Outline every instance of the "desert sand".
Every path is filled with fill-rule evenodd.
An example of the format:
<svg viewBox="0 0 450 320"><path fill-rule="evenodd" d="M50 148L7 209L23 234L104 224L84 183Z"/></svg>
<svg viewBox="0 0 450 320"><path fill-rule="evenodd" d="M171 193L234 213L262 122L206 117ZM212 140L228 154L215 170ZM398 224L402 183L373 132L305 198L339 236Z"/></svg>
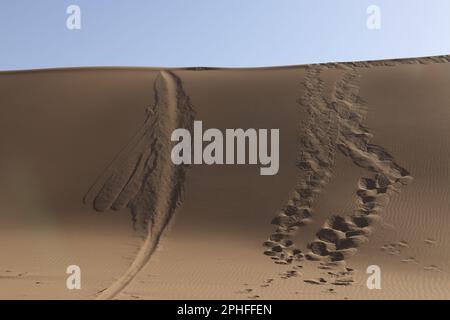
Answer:
<svg viewBox="0 0 450 320"><path fill-rule="evenodd" d="M0 299L450 299L450 200L448 194L450 178L450 145L448 123L450 119L450 57L440 57L250 69L224 69L88 68L0 72L0 244ZM272 176L260 176L258 165L205 165L175 166L170 159L170 134L176 128L192 129L193 120L201 120L206 128L278 128L280 132L279 172ZM81 290L68 290L66 268L75 264L82 268ZM381 289L368 290L366 268L375 264L381 269Z"/></svg>

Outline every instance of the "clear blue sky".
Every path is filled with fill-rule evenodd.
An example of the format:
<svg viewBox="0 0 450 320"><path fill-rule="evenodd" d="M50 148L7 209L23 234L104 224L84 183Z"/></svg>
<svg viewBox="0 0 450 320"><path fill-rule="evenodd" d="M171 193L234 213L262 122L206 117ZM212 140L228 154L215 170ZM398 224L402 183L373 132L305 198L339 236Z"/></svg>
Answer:
<svg viewBox="0 0 450 320"><path fill-rule="evenodd" d="M360 60L432 55L450 54L450 0L238 0L4 0L0 0L0 70L88 66L207 66L245 67L300 64L318 62ZM70 30L66 28L67 8L71 3L81 7L81 30ZM367 7L373 4L381 8L381 30L370 30L366 27Z"/></svg>

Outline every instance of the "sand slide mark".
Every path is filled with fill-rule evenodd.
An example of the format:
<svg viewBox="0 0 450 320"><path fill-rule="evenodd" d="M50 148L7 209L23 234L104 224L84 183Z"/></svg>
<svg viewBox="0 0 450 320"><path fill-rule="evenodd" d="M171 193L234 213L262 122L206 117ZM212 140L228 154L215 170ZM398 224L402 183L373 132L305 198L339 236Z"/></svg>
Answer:
<svg viewBox="0 0 450 320"><path fill-rule="evenodd" d="M96 211L117 210L129 207L133 219L134 225L143 229L145 236L144 241L129 269L117 280L98 295L97 299L111 299L121 292L133 279L148 261L155 250L161 236L171 219L182 198L186 166L175 166L170 159L171 149L171 133L177 128L184 128L191 130L194 117L194 112L188 97L184 92L181 81L176 75L170 72L161 71L155 81L155 103L148 111L147 117L143 125L130 142L86 194L84 202L92 205Z"/></svg>

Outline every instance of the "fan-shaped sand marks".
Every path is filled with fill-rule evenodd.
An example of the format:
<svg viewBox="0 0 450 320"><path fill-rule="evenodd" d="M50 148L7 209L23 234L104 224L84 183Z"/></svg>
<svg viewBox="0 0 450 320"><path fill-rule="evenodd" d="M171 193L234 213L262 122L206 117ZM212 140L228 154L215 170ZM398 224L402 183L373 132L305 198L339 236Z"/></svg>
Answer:
<svg viewBox="0 0 450 320"><path fill-rule="evenodd" d="M92 205L96 211L115 210L127 207L131 210L134 222L139 219L146 235L145 239L137 255L127 271L114 283L99 294L98 299L112 299L128 285L147 262L157 247L160 238L181 200L185 176L185 166L175 166L170 159L171 147L171 135L174 129L179 128L192 129L194 114L188 98L184 92L179 78L170 72L162 71L155 80L155 105L149 111L148 117L129 145L118 156L111 165L91 188L85 197L84 202Z"/></svg>

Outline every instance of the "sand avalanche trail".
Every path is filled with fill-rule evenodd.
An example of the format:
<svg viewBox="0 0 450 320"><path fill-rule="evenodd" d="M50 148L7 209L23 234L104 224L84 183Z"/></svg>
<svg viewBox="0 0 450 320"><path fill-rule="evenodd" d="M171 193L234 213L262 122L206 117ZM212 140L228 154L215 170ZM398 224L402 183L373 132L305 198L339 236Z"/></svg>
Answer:
<svg viewBox="0 0 450 320"><path fill-rule="evenodd" d="M171 72L162 71L157 77L154 84L156 97L154 106L149 108L147 118L139 131L98 180L91 188L85 197L84 202L92 205L96 211L119 210L126 207L130 209L136 226L144 229L145 239L137 255L128 270L116 281L99 295L98 299L112 299L129 284L150 258L157 246L160 238L182 198L186 167L182 166L174 166L170 158L171 148L171 135L174 129L179 128L191 129L194 117L194 113L188 97L184 92L180 79Z"/></svg>
<svg viewBox="0 0 450 320"><path fill-rule="evenodd" d="M324 92L324 82L320 76L327 66L319 65L310 67L304 80L305 93L299 103L309 114L309 120L304 124L300 138L300 154L297 165L300 172L298 185L288 203L274 219L272 223L276 225L276 230L264 244L267 248L265 253L279 264L289 264L306 259L321 262L321 268L344 267L347 259L356 253L356 248L368 240L372 223L379 218L379 214L388 203L390 196L412 180L408 171L395 162L394 158L383 147L369 143L372 136L368 129L362 124L366 109L359 95L359 87L360 75L353 65L337 65L341 72L334 84L331 94L327 96ZM308 252L304 253L296 247L293 238L300 228L310 222L313 216L314 201L319 193L323 191L333 174L334 161L337 149L356 165L367 170L371 174L367 177L361 177L356 187L357 203L357 212L330 216L322 227L316 234L316 239L307 244Z"/></svg>

